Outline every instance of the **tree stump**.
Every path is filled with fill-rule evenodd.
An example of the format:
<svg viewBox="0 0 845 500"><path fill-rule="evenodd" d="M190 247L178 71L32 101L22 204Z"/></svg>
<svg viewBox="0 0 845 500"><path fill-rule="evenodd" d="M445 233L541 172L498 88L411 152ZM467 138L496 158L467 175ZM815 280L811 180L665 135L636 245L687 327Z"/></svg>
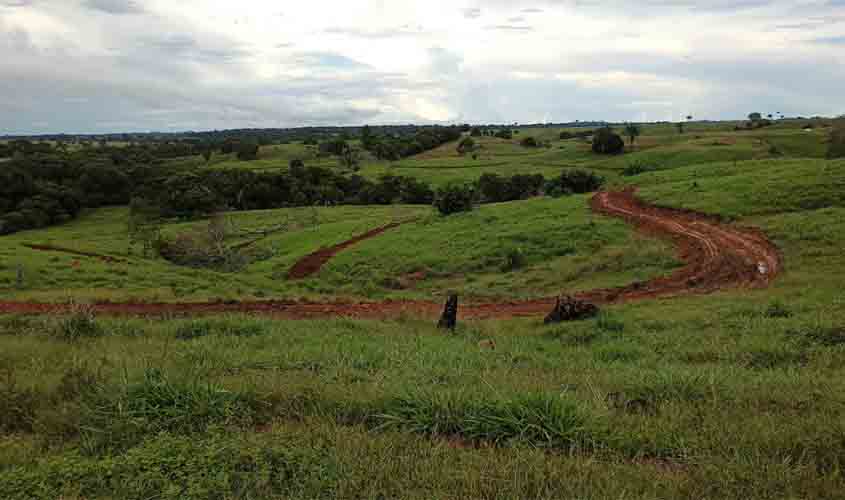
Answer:
<svg viewBox="0 0 845 500"><path fill-rule="evenodd" d="M582 301L577 300L570 296L557 297L554 309L550 312L544 320L545 324L559 323L565 321L573 321L587 319L598 315L598 309L595 305Z"/></svg>
<svg viewBox="0 0 845 500"><path fill-rule="evenodd" d="M444 329L454 330L456 326L457 322L458 299L458 295L451 292L445 305L444 310L438 323L437 328Z"/></svg>

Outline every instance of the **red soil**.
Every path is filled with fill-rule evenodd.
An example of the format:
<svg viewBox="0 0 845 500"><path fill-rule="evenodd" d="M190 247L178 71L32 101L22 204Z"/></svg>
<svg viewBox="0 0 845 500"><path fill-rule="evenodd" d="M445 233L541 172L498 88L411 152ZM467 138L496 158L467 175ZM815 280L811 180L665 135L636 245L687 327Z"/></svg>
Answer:
<svg viewBox="0 0 845 500"><path fill-rule="evenodd" d="M306 256L297 262L289 271L287 275L287 280L297 280L306 278L318 272L322 267L326 263L338 253L360 242L377 236L388 230L404 224L404 222L397 222L375 229L334 246L327 248L323 248L313 253Z"/></svg>
<svg viewBox="0 0 845 500"><path fill-rule="evenodd" d="M760 232L754 229L725 225L713 217L689 211L651 206L637 199L632 190L617 192L601 192L591 200L592 209L596 212L625 219L644 233L672 240L677 247L679 257L686 265L668 276L616 288L595 290L575 294L576 298L599 304L607 304L662 297L708 293L727 288L765 288L783 270L779 250ZM291 319L331 317L378 318L395 317L404 314L436 318L442 308L439 303L424 301L390 301L365 303L265 301L234 303L103 303L93 306L96 313L120 315L203 314L229 312L253 313ZM459 315L464 318L501 318L544 315L553 307L555 297L528 301L462 304ZM294 277L306 276L314 272L340 250L395 226L380 228L331 248L322 250L305 259L290 275ZM0 313L62 313L71 309L67 304L0 302Z"/></svg>

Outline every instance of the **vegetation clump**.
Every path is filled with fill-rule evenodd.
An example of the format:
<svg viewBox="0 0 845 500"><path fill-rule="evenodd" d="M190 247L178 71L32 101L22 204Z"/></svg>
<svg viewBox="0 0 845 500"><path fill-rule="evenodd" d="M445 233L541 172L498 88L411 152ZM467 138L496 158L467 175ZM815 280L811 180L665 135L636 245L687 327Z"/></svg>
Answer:
<svg viewBox="0 0 845 500"><path fill-rule="evenodd" d="M536 148L540 146L539 142L533 137L529 136L527 136L520 140L520 144L522 147L531 148Z"/></svg>
<svg viewBox="0 0 845 500"><path fill-rule="evenodd" d="M519 174L509 177L505 177L494 174L483 174L477 182L478 192L484 201L490 203L503 202L530 198L539 194L545 182L544 176L537 174L538 175Z"/></svg>
<svg viewBox="0 0 845 500"><path fill-rule="evenodd" d="M605 181L602 177L596 175L591 172L579 170L562 171L561 175L546 182L545 187L545 194L552 196L560 196L572 194L582 194L596 191L601 188Z"/></svg>
<svg viewBox="0 0 845 500"><path fill-rule="evenodd" d="M452 183L437 190L434 201L434 205L441 215L449 215L461 212L472 211L476 196L476 191L472 185Z"/></svg>
<svg viewBox="0 0 845 500"><path fill-rule="evenodd" d="M624 152L624 142L620 136L614 133L608 126L597 131L593 137L592 148L593 152L598 154L615 155L620 154Z"/></svg>
<svg viewBox="0 0 845 500"><path fill-rule="evenodd" d="M626 166L622 173L623 176L636 176L647 172L654 171L660 168L656 166L642 161L634 161Z"/></svg>
<svg viewBox="0 0 845 500"><path fill-rule="evenodd" d="M832 159L841 158L845 158L845 118L839 119L832 129L829 140L827 158Z"/></svg>

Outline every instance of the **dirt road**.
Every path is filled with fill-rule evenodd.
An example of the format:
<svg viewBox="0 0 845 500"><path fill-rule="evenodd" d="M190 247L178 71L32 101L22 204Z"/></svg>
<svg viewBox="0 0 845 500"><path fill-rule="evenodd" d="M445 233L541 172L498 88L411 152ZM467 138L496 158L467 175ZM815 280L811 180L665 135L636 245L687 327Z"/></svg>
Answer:
<svg viewBox="0 0 845 500"><path fill-rule="evenodd" d="M672 240L677 248L678 256L686 265L670 275L617 288L596 290L575 294L578 298L600 304L618 303L653 298L708 293L727 288L765 288L783 270L779 250L758 230L722 224L713 217L688 211L658 207L639 201L632 190L598 193L590 202L595 212L624 219L646 234ZM380 318L394 317L404 314L434 318L442 306L438 303L423 301L394 301L359 303L317 303L282 301L231 303L104 303L93 306L98 313L120 315L197 314L240 312L270 315L281 318L298 319L331 317ZM464 318L499 318L545 315L554 305L554 296L538 300L472 304L461 304L460 315ZM36 303L0 302L0 313L59 313L68 311L69 305ZM386 226L319 253L292 276L313 272L339 251L367 237L372 237L386 230Z"/></svg>

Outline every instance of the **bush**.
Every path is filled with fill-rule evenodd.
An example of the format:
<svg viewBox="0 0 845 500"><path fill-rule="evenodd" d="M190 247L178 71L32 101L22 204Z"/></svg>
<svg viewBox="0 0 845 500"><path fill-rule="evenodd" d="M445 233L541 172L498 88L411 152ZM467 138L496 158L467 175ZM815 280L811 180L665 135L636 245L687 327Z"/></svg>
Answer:
<svg viewBox="0 0 845 500"><path fill-rule="evenodd" d="M434 205L442 215L448 215L461 212L471 211L475 200L475 189L470 185L451 184L438 189L435 196Z"/></svg>
<svg viewBox="0 0 845 500"><path fill-rule="evenodd" d="M126 449L138 443L147 435L169 432L179 434L205 431L211 425L233 425L254 423L261 403L256 394L232 392L207 382L170 377L158 369L147 369L140 381L125 381L119 386L101 386L86 396L86 413L82 421L83 447L90 453Z"/></svg>
<svg viewBox="0 0 845 500"><path fill-rule="evenodd" d="M503 129L496 132L495 135L496 138L511 140L513 137L513 132L509 129Z"/></svg>
<svg viewBox="0 0 845 500"><path fill-rule="evenodd" d="M587 171L579 170L563 171L560 176L546 182L545 189L546 194L554 197L571 194L581 194L596 191L605 183L603 178Z"/></svg>
<svg viewBox="0 0 845 500"><path fill-rule="evenodd" d="M593 153L601 154L616 155L624 152L624 140L618 135L613 132L608 126L599 130L594 136L592 146Z"/></svg>
<svg viewBox="0 0 845 500"><path fill-rule="evenodd" d="M658 170L658 167L641 162L637 161L630 164L622 171L623 176L634 176L651 171Z"/></svg>
<svg viewBox="0 0 845 500"><path fill-rule="evenodd" d="M495 174L484 174L479 179L477 183L479 192L485 202L503 202L529 198L538 194L545 181L542 175L538 174L534 175L520 174L515 175L509 178L500 176Z"/></svg>
<svg viewBox="0 0 845 500"><path fill-rule="evenodd" d="M193 320L178 327L175 334L176 338L183 340L189 340L214 335L241 337L247 337L263 335L267 331L261 323L225 321L205 320Z"/></svg>
<svg viewBox="0 0 845 500"><path fill-rule="evenodd" d="M566 131L562 131L560 134L560 140L567 140L572 139L576 137L576 135L570 132Z"/></svg>
<svg viewBox="0 0 845 500"><path fill-rule="evenodd" d="M106 333L104 329L96 320L96 316L92 307L88 306L74 306L69 316L59 319L52 332L56 336L67 341L76 341L85 338L94 338L102 336Z"/></svg>
<svg viewBox="0 0 845 500"><path fill-rule="evenodd" d="M521 147L534 148L539 147L539 144L536 139L530 136L523 138L520 142Z"/></svg>
<svg viewBox="0 0 845 500"><path fill-rule="evenodd" d="M505 261L502 266L502 272L508 272L520 269L525 266L526 262L525 256L521 248L515 248L508 251L505 256Z"/></svg>

